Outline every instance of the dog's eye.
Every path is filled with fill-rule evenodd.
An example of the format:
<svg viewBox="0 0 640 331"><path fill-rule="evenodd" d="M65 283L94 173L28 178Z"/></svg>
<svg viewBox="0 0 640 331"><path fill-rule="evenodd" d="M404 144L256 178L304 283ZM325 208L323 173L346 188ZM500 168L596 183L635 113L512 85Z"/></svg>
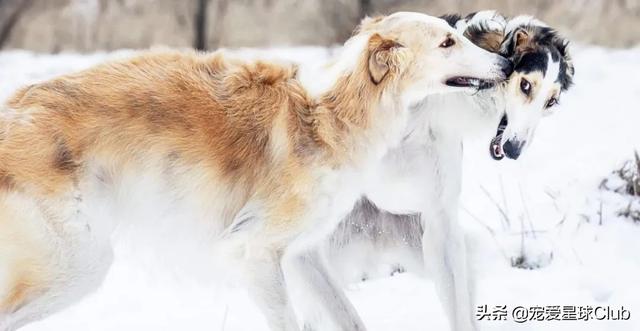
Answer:
<svg viewBox="0 0 640 331"><path fill-rule="evenodd" d="M531 90L531 85L529 81L523 78L522 77L520 84L520 88L523 93L528 96L530 94Z"/></svg>
<svg viewBox="0 0 640 331"><path fill-rule="evenodd" d="M438 46L441 48L448 48L454 45L455 45L455 41L450 37L448 37Z"/></svg>
<svg viewBox="0 0 640 331"><path fill-rule="evenodd" d="M545 104L545 108L548 108L553 107L553 106L558 104L558 102L557 98L553 97L548 100L546 106Z"/></svg>

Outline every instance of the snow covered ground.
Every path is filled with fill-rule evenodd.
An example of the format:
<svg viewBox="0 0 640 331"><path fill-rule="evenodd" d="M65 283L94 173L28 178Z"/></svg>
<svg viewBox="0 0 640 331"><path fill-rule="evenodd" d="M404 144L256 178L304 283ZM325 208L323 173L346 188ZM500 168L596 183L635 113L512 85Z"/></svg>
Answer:
<svg viewBox="0 0 640 331"><path fill-rule="evenodd" d="M601 180L632 155L634 149L640 149L640 85L636 80L640 72L640 48L628 50L610 50L596 47L578 46L573 48L576 71L575 86L561 98L561 104L556 114L543 120L533 143L518 162L490 160L487 152L488 140L465 145L466 159L461 219L467 231L474 269L478 275L478 305L506 305L508 310L518 306L610 306L615 309L623 307L632 314L629 321L568 321L515 323L509 315L509 321L481 321L481 330L640 330L640 225L616 215L616 208L624 198L598 189ZM116 262L102 287L97 292L66 311L23 328L28 331L47 330L266 330L264 319L242 290L217 283L208 284L145 267L125 249L116 250ZM352 285L348 292L370 330L447 330L447 323L431 282L406 274ZM127 51L108 54L80 55L36 55L26 52L0 52L0 98L4 99L19 86L92 65L107 58L129 55ZM327 57L332 50L318 48L240 50L235 52L244 56L274 57L302 61L319 61ZM524 255L523 265L540 267L533 270L512 268L511 261ZM500 209L509 217L502 217Z"/></svg>

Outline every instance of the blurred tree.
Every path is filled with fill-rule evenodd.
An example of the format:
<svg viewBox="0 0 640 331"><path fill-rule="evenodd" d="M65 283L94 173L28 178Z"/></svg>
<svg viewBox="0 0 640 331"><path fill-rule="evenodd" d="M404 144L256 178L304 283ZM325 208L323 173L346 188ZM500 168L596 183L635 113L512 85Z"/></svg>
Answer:
<svg viewBox="0 0 640 331"><path fill-rule="evenodd" d="M26 0L22 1L18 0L0 0L0 49L3 47L9 36L15 24L24 10L31 4L31 0Z"/></svg>
<svg viewBox="0 0 640 331"><path fill-rule="evenodd" d="M359 11L360 15L359 15L361 18L371 14L371 0L359 0L360 4L359 5Z"/></svg>
<svg viewBox="0 0 640 331"><path fill-rule="evenodd" d="M640 43L640 0L380 0L155 0L0 0L0 49L21 48L43 52L111 50L121 48L144 48L156 45L166 45L172 47L191 47L204 50L224 47L283 45L326 45L343 43L363 16L389 13L401 10L417 11L438 15L455 12L464 14L485 9L497 9L508 15L532 14L560 30L572 40L609 46L626 47Z"/></svg>
<svg viewBox="0 0 640 331"><path fill-rule="evenodd" d="M206 38L207 12L207 7L210 0L198 0L198 5L196 13L195 26L195 33L194 48L200 50L205 50L207 37Z"/></svg>

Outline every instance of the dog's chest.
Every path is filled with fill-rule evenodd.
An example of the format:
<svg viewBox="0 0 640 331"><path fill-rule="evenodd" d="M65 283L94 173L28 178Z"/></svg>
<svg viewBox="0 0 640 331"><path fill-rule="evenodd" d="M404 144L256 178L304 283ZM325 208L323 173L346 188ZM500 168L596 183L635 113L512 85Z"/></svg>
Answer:
<svg viewBox="0 0 640 331"><path fill-rule="evenodd" d="M294 244L292 250L302 249L321 241L334 231L338 224L352 209L358 199L362 196L365 191L366 184L374 172L372 165L349 167L338 169L316 169L316 178L308 203L308 209L304 216L304 229Z"/></svg>
<svg viewBox="0 0 640 331"><path fill-rule="evenodd" d="M462 154L462 139L457 135L449 135L443 130L425 125L411 131L398 147L390 150L380 163L365 192L366 196L379 207L393 213L399 213L403 214L421 212L440 197L444 195L450 195L459 185L459 171Z"/></svg>

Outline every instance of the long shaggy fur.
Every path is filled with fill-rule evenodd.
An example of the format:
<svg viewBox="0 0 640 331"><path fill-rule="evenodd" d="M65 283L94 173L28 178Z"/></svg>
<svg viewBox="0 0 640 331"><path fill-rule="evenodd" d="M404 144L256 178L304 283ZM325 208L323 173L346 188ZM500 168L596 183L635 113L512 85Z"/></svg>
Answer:
<svg viewBox="0 0 640 331"><path fill-rule="evenodd" d="M273 330L297 330L297 324L286 290L280 261L287 252L311 245L334 228L337 222L347 214L365 187L366 179L389 148L397 143L410 115L407 107L429 94L453 91L443 83L454 74L495 81L503 78L504 60L463 41L461 36L439 19L415 13L401 13L368 23L353 36L339 57L316 78L329 84L313 91L299 78L299 67L260 61L243 62L227 58L221 53L208 54L170 51L147 52L133 58L102 64L87 70L26 87L15 93L0 110L0 331L11 330L64 308L98 286L112 261L111 243L113 231L124 224L128 214L160 219L181 214L170 222L177 234L191 228L193 237L226 244L229 257L239 261L247 287ZM445 53L430 51L447 38L459 40L460 46Z"/></svg>

